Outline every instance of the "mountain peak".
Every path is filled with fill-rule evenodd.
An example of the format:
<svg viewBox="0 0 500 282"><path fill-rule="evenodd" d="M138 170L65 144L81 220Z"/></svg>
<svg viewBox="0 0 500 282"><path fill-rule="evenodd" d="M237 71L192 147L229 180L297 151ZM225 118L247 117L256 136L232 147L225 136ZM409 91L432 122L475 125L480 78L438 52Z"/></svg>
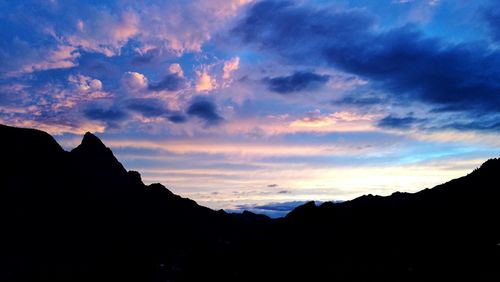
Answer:
<svg viewBox="0 0 500 282"><path fill-rule="evenodd" d="M86 132L83 138L80 146L98 148L106 148L106 147L103 143L98 137L93 134L89 132Z"/></svg>
<svg viewBox="0 0 500 282"><path fill-rule="evenodd" d="M80 145L75 148L71 151L72 155L76 157L80 163L86 163L90 167L101 170L101 174L105 172L110 173L109 169L117 171L121 174L126 172L125 168L121 164L115 157L112 152L98 137L88 131L84 136Z"/></svg>
<svg viewBox="0 0 500 282"><path fill-rule="evenodd" d="M84 135L80 145L79 145L71 151L76 153L81 152L91 153L100 155L107 154L108 149L104 144L98 137L93 134L89 132L88 132L84 134Z"/></svg>
<svg viewBox="0 0 500 282"><path fill-rule="evenodd" d="M291 219L296 219L298 218L303 219L310 216L316 212L318 207L317 207L315 202L313 201L309 201L302 205L297 207L285 216L285 218Z"/></svg>

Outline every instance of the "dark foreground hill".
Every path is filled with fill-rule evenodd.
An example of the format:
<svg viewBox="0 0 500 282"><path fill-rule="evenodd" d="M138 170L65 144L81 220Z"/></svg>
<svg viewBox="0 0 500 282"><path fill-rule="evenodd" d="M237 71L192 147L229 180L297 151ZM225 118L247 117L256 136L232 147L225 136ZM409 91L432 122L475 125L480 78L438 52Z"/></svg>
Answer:
<svg viewBox="0 0 500 282"><path fill-rule="evenodd" d="M388 197L366 196L338 204L326 203L319 206L309 203L299 207L282 219L272 219L247 212L237 215L213 210L197 205L194 201L176 196L160 184L143 185L139 173L126 170L98 138L87 132L79 146L70 152L64 151L51 136L41 131L0 126L0 281L324 281L500 281L500 159L492 159L465 177L414 194L396 193Z"/></svg>

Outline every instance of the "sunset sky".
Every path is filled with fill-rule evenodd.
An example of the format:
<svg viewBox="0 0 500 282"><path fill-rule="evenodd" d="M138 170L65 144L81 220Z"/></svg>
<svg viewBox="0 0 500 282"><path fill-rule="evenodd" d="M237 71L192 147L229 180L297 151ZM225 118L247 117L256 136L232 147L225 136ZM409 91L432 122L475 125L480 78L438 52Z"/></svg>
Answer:
<svg viewBox="0 0 500 282"><path fill-rule="evenodd" d="M176 193L215 209L239 210L245 208L265 212L279 212L306 200L346 200L368 193L386 195L399 191L417 191L466 174L487 159L500 156L500 6L497 1L463 0L334 0L258 1L247 0L49 1L0 1L0 124L35 128L50 132L67 151L78 145L85 131L96 133L128 169L140 171L145 183L160 182Z"/></svg>

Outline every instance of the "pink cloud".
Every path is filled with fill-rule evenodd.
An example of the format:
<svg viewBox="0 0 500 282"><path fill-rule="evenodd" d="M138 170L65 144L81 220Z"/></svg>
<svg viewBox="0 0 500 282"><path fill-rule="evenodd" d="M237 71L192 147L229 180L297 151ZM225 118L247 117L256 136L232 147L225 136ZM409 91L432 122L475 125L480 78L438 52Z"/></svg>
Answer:
<svg viewBox="0 0 500 282"><path fill-rule="evenodd" d="M53 69L70 68L77 65L76 59L80 57L80 54L75 47L64 45L58 45L53 49L48 51L44 54L40 51L40 55L39 59L25 65L21 67L20 71L16 71L12 74L30 73L36 71L40 71Z"/></svg>
<svg viewBox="0 0 500 282"><path fill-rule="evenodd" d="M113 56L119 54L122 48L128 41L131 38L139 32L139 17L135 12L129 11L124 12L118 15L113 14L106 10L96 10L89 20L78 20L76 24L76 32L68 34L64 33L59 36L60 40L66 41L72 46L76 48L80 48L86 51L102 53L107 56Z"/></svg>
<svg viewBox="0 0 500 282"><path fill-rule="evenodd" d="M231 74L235 71L239 69L240 59L239 57L235 57L230 60L224 62L223 71L223 79L228 80L231 78Z"/></svg>
<svg viewBox="0 0 500 282"><path fill-rule="evenodd" d="M124 88L129 91L134 92L140 91L146 89L148 85L148 80L143 74L136 72L128 71L122 76L121 83Z"/></svg>
<svg viewBox="0 0 500 282"><path fill-rule="evenodd" d="M141 23L140 32L137 37L142 44L142 51L145 52L154 48L167 50L179 55L186 52L200 52L203 44L212 38L212 35L220 29L237 14L241 7L254 1L248 0L200 0L189 2L180 2L166 1L162 3L157 3L145 5L137 4L136 9L140 11L141 17Z"/></svg>
<svg viewBox="0 0 500 282"><path fill-rule="evenodd" d="M207 68L204 68L196 72L197 78L196 86L195 84L195 90L198 92L207 92L213 90L217 87L217 83L214 77L209 74Z"/></svg>
<svg viewBox="0 0 500 282"><path fill-rule="evenodd" d="M289 126L292 127L310 127L314 128L325 127L344 122L369 122L374 120L379 115L369 114L362 115L351 112L343 111L341 112L337 112L325 115L317 114L312 114L304 118L292 121Z"/></svg>
<svg viewBox="0 0 500 282"><path fill-rule="evenodd" d="M88 131L93 132L101 133L105 131L105 126L98 122L93 122L83 121L76 123L59 123L47 121L34 120L26 119L8 119L0 118L0 123L12 126L21 127L34 128L45 131L51 134L56 135L60 135L66 133L79 134L83 134Z"/></svg>
<svg viewBox="0 0 500 282"><path fill-rule="evenodd" d="M169 72L175 74L179 75L180 77L184 77L184 73L182 68L179 63L174 63L169 66Z"/></svg>
<svg viewBox="0 0 500 282"><path fill-rule="evenodd" d="M63 68L70 68L78 65L78 59L83 51L103 54L108 57L120 55L123 47L133 38L135 50L143 54L152 50L179 55L188 52L200 52L204 43L211 39L214 34L225 27L228 22L234 19L241 7L253 1L247 0L199 0L190 2L180 1L131 1L112 10L104 5L93 5L87 2L77 3L54 2L45 6L48 14L52 14L53 18L48 19L40 18L40 25L32 28L41 36L45 36L42 42L27 42L17 37L12 43L13 47L5 54L5 58L16 58L15 62L9 61L0 68L5 76L17 76L32 72ZM45 45L40 48L34 46Z"/></svg>

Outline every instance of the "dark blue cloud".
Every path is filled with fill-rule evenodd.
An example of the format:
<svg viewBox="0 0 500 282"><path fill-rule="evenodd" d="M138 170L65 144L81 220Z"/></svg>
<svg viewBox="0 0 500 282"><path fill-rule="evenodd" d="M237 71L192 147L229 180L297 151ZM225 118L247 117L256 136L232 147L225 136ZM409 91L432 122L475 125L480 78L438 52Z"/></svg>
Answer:
<svg viewBox="0 0 500 282"><path fill-rule="evenodd" d="M444 111L448 110L459 111L471 114L489 115L500 111L500 52L478 42L452 43L440 38L430 38L413 26L405 26L384 31L377 31L374 27L373 17L359 10L345 11L312 8L306 5L296 5L286 2L263 1L254 5L233 31L243 42L258 46L263 50L274 52L296 64L325 65L368 79L374 86L386 91L396 102L423 102Z"/></svg>
<svg viewBox="0 0 500 282"><path fill-rule="evenodd" d="M326 59L333 65L346 71L368 78L377 83L399 100L405 99L422 101L444 109L450 109L488 114L500 110L500 53L488 50L485 46L478 44L466 43L455 45L447 44L440 39L428 38L412 27L407 26L378 35L373 35L368 42L362 42L354 41L350 47L333 45L324 50Z"/></svg>
<svg viewBox="0 0 500 282"><path fill-rule="evenodd" d="M158 117L170 113L170 111L166 108L161 100L152 98L139 98L135 99L131 99L125 102L127 107L130 111L137 112L141 114L146 117Z"/></svg>
<svg viewBox="0 0 500 282"><path fill-rule="evenodd" d="M155 83L151 83L148 87L150 90L157 91L165 90L170 91L177 91L186 88L188 83L186 79L184 77L180 76L177 74L167 74L159 81Z"/></svg>
<svg viewBox="0 0 500 282"><path fill-rule="evenodd" d="M460 122L454 122L443 126L436 129L447 129L464 130L487 131L491 131L500 132L500 121L496 120L480 120L482 121Z"/></svg>
<svg viewBox="0 0 500 282"><path fill-rule="evenodd" d="M116 109L108 108L110 109L101 108L97 108L91 107L84 110L84 114L88 119L95 120L105 121L110 122L114 122L122 120L126 118L127 114L123 111Z"/></svg>
<svg viewBox="0 0 500 282"><path fill-rule="evenodd" d="M384 102L386 100L381 97L371 96L366 96L350 95L340 99L332 101L332 104L344 105L365 106L380 104Z"/></svg>
<svg viewBox="0 0 500 282"><path fill-rule="evenodd" d="M216 125L223 121L223 119L218 112L217 107L213 101L201 97L197 97L191 103L187 110L187 114L191 116L197 117L204 120L205 124L209 126L212 125Z"/></svg>
<svg viewBox="0 0 500 282"><path fill-rule="evenodd" d="M135 66L142 66L150 64L154 62L161 55L159 49L155 48L156 49L148 50L147 52L139 54L135 54L135 55L131 60L131 64Z"/></svg>
<svg viewBox="0 0 500 282"><path fill-rule="evenodd" d="M181 113L169 110L164 104L163 100L152 98L138 98L134 99L130 99L126 101L126 106L128 110L139 113L145 117L166 117L170 122L177 123L183 123L187 121L186 116Z"/></svg>
<svg viewBox="0 0 500 282"><path fill-rule="evenodd" d="M168 120L174 123L183 123L187 122L187 117L181 114L173 114L168 117Z"/></svg>
<svg viewBox="0 0 500 282"><path fill-rule="evenodd" d="M420 124L424 123L426 120L413 117L414 116L396 117L398 116L389 115L380 120L377 124L379 127L386 128L403 129L407 129Z"/></svg>
<svg viewBox="0 0 500 282"><path fill-rule="evenodd" d="M240 37L243 42L256 45L264 50L273 50L282 55L293 56L295 60L299 60L303 62L317 61L319 52L333 42L342 44L356 35L366 31L372 26L374 19L361 10L343 11L334 11L327 9L315 9L303 5L299 6L290 1L262 1L256 3L247 14L231 32Z"/></svg>
<svg viewBox="0 0 500 282"><path fill-rule="evenodd" d="M296 72L291 75L287 76L270 78L266 78L263 80L265 84L266 83L269 90L282 94L286 94L306 90L313 90L318 88L326 83L329 79L329 75L321 75L311 72Z"/></svg>
<svg viewBox="0 0 500 282"><path fill-rule="evenodd" d="M486 9L484 9L482 14L484 19L491 34L492 39L496 41L500 41L500 9L499 7L495 5L496 6L491 6Z"/></svg>

